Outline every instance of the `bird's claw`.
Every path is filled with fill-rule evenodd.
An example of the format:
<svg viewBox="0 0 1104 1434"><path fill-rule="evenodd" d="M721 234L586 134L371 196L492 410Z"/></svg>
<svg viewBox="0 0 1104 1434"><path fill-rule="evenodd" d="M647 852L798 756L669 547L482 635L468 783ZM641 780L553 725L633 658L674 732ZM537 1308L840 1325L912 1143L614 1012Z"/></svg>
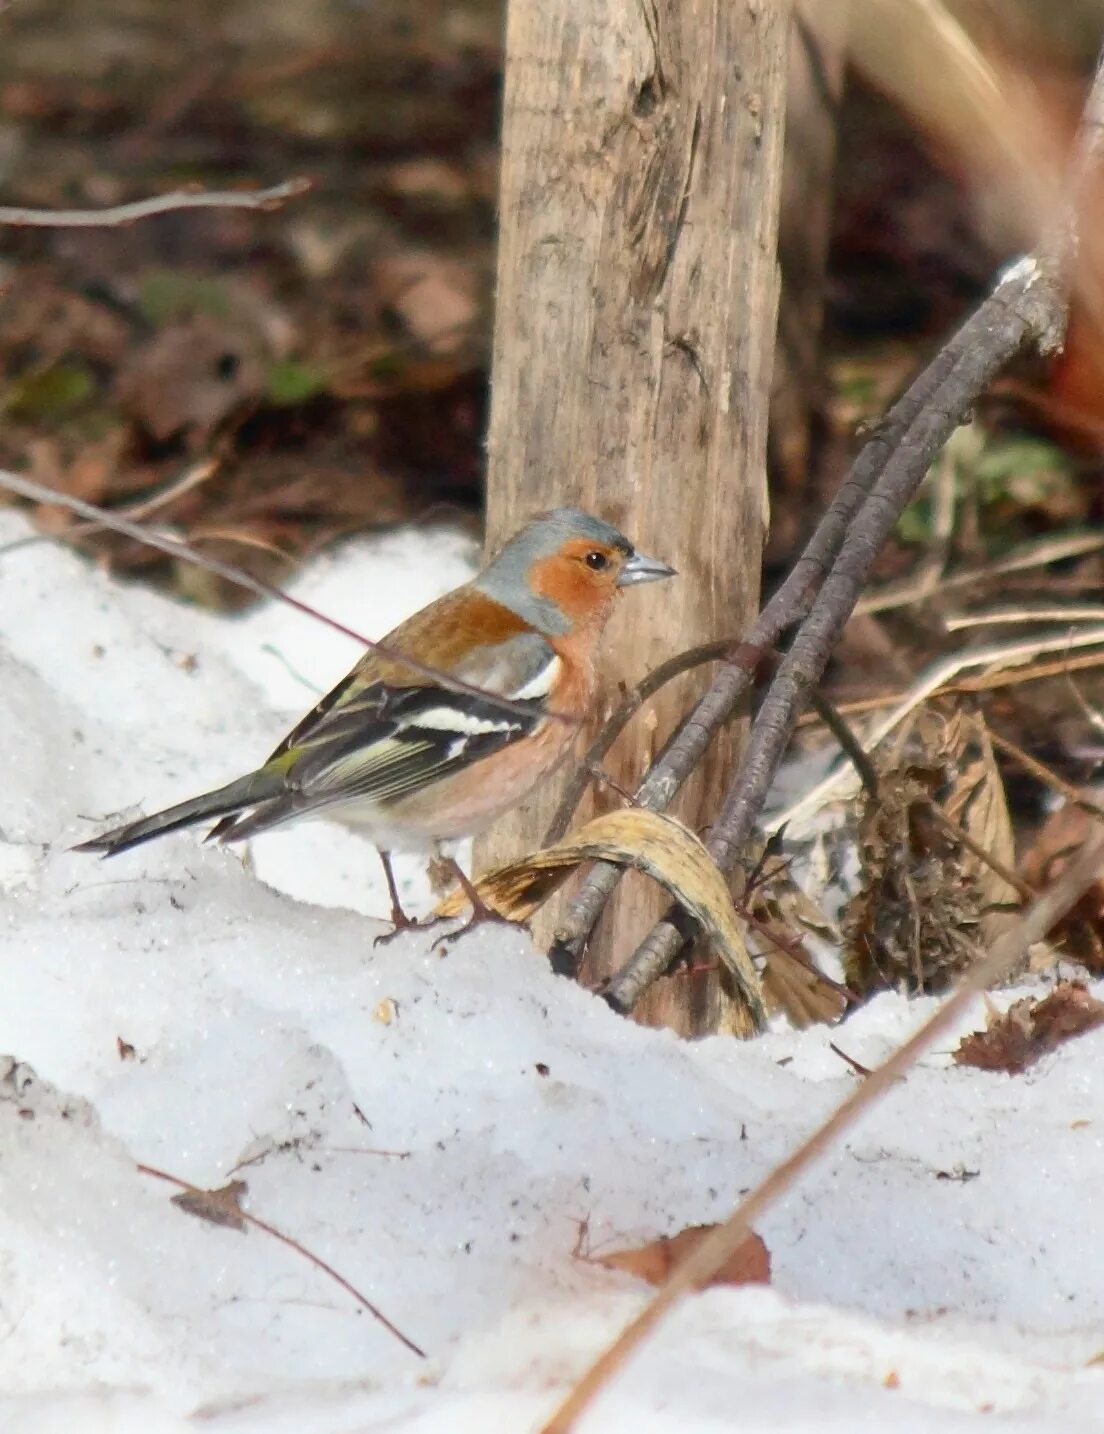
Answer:
<svg viewBox="0 0 1104 1434"><path fill-rule="evenodd" d="M477 905L473 905L471 915L463 924L441 936L434 944L435 949L442 955L446 954L447 947L480 926L491 923L506 926L514 926L519 925L481 901Z"/></svg>
<svg viewBox="0 0 1104 1434"><path fill-rule="evenodd" d="M373 940L373 948L388 945L398 937L410 931L419 931L428 929L437 923L440 918L430 918L426 920L420 920L409 917L400 910L393 910L391 914L392 929L376 936Z"/></svg>

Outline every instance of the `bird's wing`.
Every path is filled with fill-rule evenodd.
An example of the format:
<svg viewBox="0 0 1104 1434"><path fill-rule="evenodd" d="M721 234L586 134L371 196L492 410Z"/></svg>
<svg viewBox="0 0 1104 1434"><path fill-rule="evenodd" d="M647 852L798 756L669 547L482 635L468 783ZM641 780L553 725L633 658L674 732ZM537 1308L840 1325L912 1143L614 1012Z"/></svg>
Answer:
<svg viewBox="0 0 1104 1434"><path fill-rule="evenodd" d="M365 685L354 672L336 688L283 743L270 761L285 768L288 785L313 807L360 799L388 802L421 788L532 734L547 718L547 702L559 670L560 659L541 634L529 631L472 650L450 670L464 682L521 704L521 710L507 709L492 701L422 681L405 685L379 680Z"/></svg>

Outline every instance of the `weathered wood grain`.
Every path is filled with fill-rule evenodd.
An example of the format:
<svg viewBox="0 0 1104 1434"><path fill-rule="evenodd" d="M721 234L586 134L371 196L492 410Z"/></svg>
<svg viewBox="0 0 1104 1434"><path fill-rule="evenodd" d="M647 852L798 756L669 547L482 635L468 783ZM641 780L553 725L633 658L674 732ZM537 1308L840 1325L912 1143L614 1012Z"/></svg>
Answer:
<svg viewBox="0 0 1104 1434"><path fill-rule="evenodd" d="M677 566L678 580L627 594L609 632L607 677L610 693L679 649L743 628L758 607L760 557L766 524L765 449L778 288L776 257L789 21L789 0L511 0L509 7L492 407L488 441L488 542L492 548L530 512L559 503L579 504L614 522L643 547ZM606 762L620 784L632 787L704 678L697 674L670 688L631 726ZM588 975L597 979L628 953L659 910L661 899L635 878L625 882L590 951ZM678 978L655 996L648 1016L694 1031L724 1027L724 1005L715 977ZM502 823L480 846L478 867L537 846L557 800L553 783L521 814ZM739 733L727 732L675 809L694 826L707 822L733 768Z"/></svg>

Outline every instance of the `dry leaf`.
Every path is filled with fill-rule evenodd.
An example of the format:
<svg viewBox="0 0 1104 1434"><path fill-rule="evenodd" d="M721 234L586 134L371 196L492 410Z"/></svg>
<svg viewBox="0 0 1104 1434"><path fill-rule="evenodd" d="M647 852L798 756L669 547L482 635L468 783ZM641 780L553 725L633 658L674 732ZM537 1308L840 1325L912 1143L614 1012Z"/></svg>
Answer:
<svg viewBox="0 0 1104 1434"><path fill-rule="evenodd" d="M984 721L979 713L958 711L949 719L928 709L900 735L894 750L879 766L877 796L867 797L859 829L861 888L849 904L842 923L848 948L847 983L861 991L901 986L911 991L938 991L998 935L1008 917L1004 909L1019 900L1011 885L942 824L933 809L936 805L1001 866L1012 867L1013 839L1002 782Z"/></svg>
<svg viewBox="0 0 1104 1434"><path fill-rule="evenodd" d="M839 933L793 880L789 861L775 855L765 855L757 866L754 882L745 895L746 908L757 924L750 933L764 962L762 981L768 1006L780 1008L795 1027L803 1029L814 1023L833 1023L842 1013L848 1002L846 991L820 972L797 932L803 928L824 939L839 943Z"/></svg>
<svg viewBox="0 0 1104 1434"><path fill-rule="evenodd" d="M563 841L481 876L475 885L485 904L508 920L524 921L557 890L580 862L599 858L641 871L664 886L697 921L729 974L737 1000L736 1035L750 1035L763 1027L766 1017L761 984L750 958L725 880L699 838L673 817L637 808L622 808L598 816ZM465 904L463 892L455 891L438 904L437 916L459 915Z"/></svg>
<svg viewBox="0 0 1104 1434"><path fill-rule="evenodd" d="M124 412L137 421L160 443L184 432L193 448L200 449L208 442L214 429L245 402L257 399L264 391L264 366L255 341L233 324L201 313L166 326L140 347L119 374L117 386L119 402Z"/></svg>
<svg viewBox="0 0 1104 1434"><path fill-rule="evenodd" d="M641 1247L623 1250L600 1256L584 1256L588 1262L628 1273L657 1286L663 1283L674 1269L695 1250L699 1243L717 1227L711 1225L686 1228L673 1237L661 1237ZM729 1259L700 1288L718 1285L770 1284L771 1264L769 1252L763 1240L752 1232Z"/></svg>
<svg viewBox="0 0 1104 1434"><path fill-rule="evenodd" d="M1067 802L1048 817L1023 859L1021 871L1024 880L1040 891L1052 886L1089 838L1093 826L1100 818L1072 802ZM1081 899L1048 935L1049 940L1061 943L1062 953L1079 961L1094 973L1104 973L1104 879L1093 884Z"/></svg>
<svg viewBox="0 0 1104 1434"><path fill-rule="evenodd" d="M1025 998L1014 1003L1004 1015L991 1018L985 1031L965 1036L954 1054L956 1064L1012 1074L1020 1073L1043 1056L1068 1040L1104 1024L1104 1004L1092 997L1081 982L1062 982L1043 1000Z"/></svg>
<svg viewBox="0 0 1104 1434"><path fill-rule="evenodd" d="M958 711L947 725L942 749L953 773L950 790L940 797L945 814L968 833L981 848L1007 869L1015 868L1015 841L1002 778L982 713ZM989 946L1015 918L1006 908L1020 905L1019 894L993 867L967 850L960 854L960 869L964 879L977 889L982 911L980 930L982 943Z"/></svg>
<svg viewBox="0 0 1104 1434"><path fill-rule="evenodd" d="M186 1212L210 1223L247 1233L248 1226L241 1209L241 1201L249 1189L246 1181L234 1180L222 1187L212 1191L197 1189L185 1191L171 1197L171 1202Z"/></svg>

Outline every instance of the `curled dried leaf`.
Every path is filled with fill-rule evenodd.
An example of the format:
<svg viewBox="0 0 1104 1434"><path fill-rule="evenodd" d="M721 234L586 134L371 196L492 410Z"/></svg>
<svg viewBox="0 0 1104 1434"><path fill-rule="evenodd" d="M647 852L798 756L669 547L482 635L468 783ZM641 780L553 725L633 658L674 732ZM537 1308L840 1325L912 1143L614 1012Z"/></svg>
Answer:
<svg viewBox="0 0 1104 1434"><path fill-rule="evenodd" d="M474 885L487 906L509 920L525 921L551 896L582 861L600 859L637 869L663 885L698 923L726 969L737 999L737 1034L750 1035L764 1026L766 1015L760 981L748 953L724 877L697 836L671 816L636 808L622 808L596 817L567 839L483 875ZM454 891L437 906L437 915L456 915L464 908L464 894Z"/></svg>
<svg viewBox="0 0 1104 1434"><path fill-rule="evenodd" d="M1090 838L1095 815L1073 802L1067 802L1048 817L1023 859L1021 871L1024 879L1041 891L1051 887ZM1094 974L1104 973L1104 880L1097 880L1047 937L1060 946L1062 954L1079 961Z"/></svg>
<svg viewBox="0 0 1104 1434"><path fill-rule="evenodd" d="M1063 1043L1104 1023L1104 1004L1090 995L1083 983L1063 981L1044 999L1025 998L1014 1003L1006 1013L990 1020L985 1031L972 1033L964 1038L953 1055L956 1064L1012 1074L1020 1073Z"/></svg>

